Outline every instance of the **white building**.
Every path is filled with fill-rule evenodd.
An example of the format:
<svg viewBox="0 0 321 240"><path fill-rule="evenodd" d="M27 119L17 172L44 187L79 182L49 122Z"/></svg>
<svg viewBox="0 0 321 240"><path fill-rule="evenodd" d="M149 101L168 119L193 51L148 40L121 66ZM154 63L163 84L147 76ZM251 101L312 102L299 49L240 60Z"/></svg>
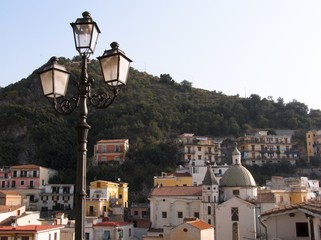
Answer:
<svg viewBox="0 0 321 240"><path fill-rule="evenodd" d="M160 187L152 189L149 196L151 212L151 222L152 222L150 234L157 236L163 235L164 226L174 227L182 224L184 218L195 217L214 227L215 231L215 239L219 240L232 239L230 240L251 239L255 239L261 235L261 227L257 221L259 213L257 206L261 206L263 202L257 202L257 187L252 175L246 168L241 165L241 155L236 147L232 155L233 159L232 164L225 172L220 182L215 175L212 168L208 167L201 186L183 187Z"/></svg>
<svg viewBox="0 0 321 240"><path fill-rule="evenodd" d="M61 210L69 210L73 208L74 200L74 185L72 184L48 184L46 185L41 187L40 192L40 199L38 203L39 207L42 211Z"/></svg>
<svg viewBox="0 0 321 240"><path fill-rule="evenodd" d="M320 234L321 202L319 201L311 201L299 204L285 207L280 207L272 209L263 213L260 217L260 222L264 227L266 231L267 240L279 239L288 240L320 240L321 238Z"/></svg>

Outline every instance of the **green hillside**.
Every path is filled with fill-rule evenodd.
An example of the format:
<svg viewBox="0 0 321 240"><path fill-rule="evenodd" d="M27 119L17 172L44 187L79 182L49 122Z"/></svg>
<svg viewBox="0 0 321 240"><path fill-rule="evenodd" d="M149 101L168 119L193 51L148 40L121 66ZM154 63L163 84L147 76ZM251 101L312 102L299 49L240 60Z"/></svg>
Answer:
<svg viewBox="0 0 321 240"><path fill-rule="evenodd" d="M246 99L238 96L228 96L221 92L211 91L193 88L191 83L185 80L179 83L172 79L168 73L157 77L131 68L127 86L123 88L115 102L108 109L100 110L89 107L88 122L92 127L89 133L88 154L89 159L93 153L93 146L98 139L129 138L130 148L127 161L121 166L91 166L91 159L88 160L88 171L87 180L104 179L113 181L118 178L130 183L130 190L139 192L151 186L154 175L159 175L163 169L174 169L177 163L177 150L173 142L177 135L186 132L202 135L224 137L234 137L241 136L247 130L253 128L282 129L293 129L297 130L298 141L304 146L304 132L308 129L321 128L321 110L311 110L303 103L296 101L285 103L282 98L275 100L263 98L257 95L252 95ZM56 114L42 93L36 69L29 77L7 87L0 89L0 165L9 165L33 163L60 170L61 175L52 181L73 182L76 163L76 132L74 128L78 120L78 111L65 117ZM71 91L80 71L79 62L60 57L60 60L72 74L69 89ZM89 76L96 80L92 90L105 88L101 81L99 62L93 59L89 65Z"/></svg>

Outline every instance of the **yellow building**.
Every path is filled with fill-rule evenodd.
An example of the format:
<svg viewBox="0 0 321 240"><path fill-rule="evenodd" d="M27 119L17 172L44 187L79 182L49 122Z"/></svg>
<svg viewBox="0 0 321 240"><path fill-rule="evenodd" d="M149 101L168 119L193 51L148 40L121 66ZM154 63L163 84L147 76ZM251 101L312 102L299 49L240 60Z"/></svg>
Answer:
<svg viewBox="0 0 321 240"><path fill-rule="evenodd" d="M98 181L94 181L90 183L90 193L89 198L86 199L86 216L103 217L110 217L113 215L123 216L123 210L128 207L128 184L123 182L115 182L99 180Z"/></svg>
<svg viewBox="0 0 321 240"><path fill-rule="evenodd" d="M310 158L315 156L320 155L321 151L321 130L311 130L313 131L308 131L306 134L307 153L308 159L309 161L310 159Z"/></svg>
<svg viewBox="0 0 321 240"><path fill-rule="evenodd" d="M272 176L271 180L267 182L267 189L264 191L268 191L274 194L275 198L275 203L279 206L298 204L306 201L315 199L319 194L319 180L310 180L306 177L287 177L287 178L279 176Z"/></svg>
<svg viewBox="0 0 321 240"><path fill-rule="evenodd" d="M161 176L155 176L154 179L154 186L193 186L193 179L191 174L187 172L183 173L176 173L178 172L170 173L162 172Z"/></svg>

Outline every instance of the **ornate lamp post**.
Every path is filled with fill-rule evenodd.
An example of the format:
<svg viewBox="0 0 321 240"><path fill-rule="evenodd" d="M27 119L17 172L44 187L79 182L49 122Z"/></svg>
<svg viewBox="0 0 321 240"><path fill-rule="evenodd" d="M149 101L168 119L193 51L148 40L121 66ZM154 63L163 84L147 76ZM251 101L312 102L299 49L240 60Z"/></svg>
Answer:
<svg viewBox="0 0 321 240"><path fill-rule="evenodd" d="M85 224L86 177L87 142L88 132L90 128L87 122L88 109L87 106L90 105L101 109L106 108L112 104L121 88L126 84L127 77L131 60L118 48L119 45L115 42L111 43L111 49L105 51L103 55L98 58L101 67L104 80L108 87L106 92L96 93L91 93L91 88L92 80L88 79L87 66L89 56L94 53L97 40L100 31L97 25L92 19L88 12L83 12L83 18L78 18L75 23L70 23L73 29L76 48L82 58L80 78L76 84L77 90L73 97L69 98L65 97L67 87L70 73L66 70L64 66L58 64L56 57L52 57L48 65L39 74L44 94L57 112L66 115L71 113L79 106L79 121L76 127L78 135L78 148L77 167L75 211L76 215L75 232L75 240L84 240Z"/></svg>

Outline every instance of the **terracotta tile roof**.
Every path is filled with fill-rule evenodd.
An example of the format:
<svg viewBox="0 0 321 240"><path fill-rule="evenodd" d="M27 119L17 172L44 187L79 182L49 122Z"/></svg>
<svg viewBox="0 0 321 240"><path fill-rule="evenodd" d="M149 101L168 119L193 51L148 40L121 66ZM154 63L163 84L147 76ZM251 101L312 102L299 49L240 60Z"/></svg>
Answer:
<svg viewBox="0 0 321 240"><path fill-rule="evenodd" d="M321 215L321 201L308 201L310 202L306 202L301 205L300 204L300 208L308 211L315 214Z"/></svg>
<svg viewBox="0 0 321 240"><path fill-rule="evenodd" d="M150 195L151 196L202 196L202 186L169 186L167 187L156 187L151 190Z"/></svg>
<svg viewBox="0 0 321 240"><path fill-rule="evenodd" d="M10 167L13 169L39 169L40 167L40 166L33 164L27 164L25 165L20 165Z"/></svg>
<svg viewBox="0 0 321 240"><path fill-rule="evenodd" d="M193 226L201 230L212 228L213 228L213 226L201 220L196 220L194 221L190 221L186 223Z"/></svg>
<svg viewBox="0 0 321 240"><path fill-rule="evenodd" d="M132 225L132 223L122 222L115 222L111 221L107 221L105 222L101 222L93 225L94 227L97 226L102 226L102 227L104 226L117 227L129 225Z"/></svg>
<svg viewBox="0 0 321 240"><path fill-rule="evenodd" d="M318 201L314 200L314 201L303 202L303 203L292 205L279 207L268 210L261 214L262 217L268 216L281 213L283 212L292 211L297 209L310 212L316 214L321 215L321 201Z"/></svg>
<svg viewBox="0 0 321 240"><path fill-rule="evenodd" d="M62 225L27 225L25 226L15 226L17 227L9 226L0 226L0 232L5 231L21 231L25 232L26 231L31 232L35 232L54 229L60 228L64 228L63 227Z"/></svg>
<svg viewBox="0 0 321 240"><path fill-rule="evenodd" d="M290 205L288 206L283 206L275 208L268 210L261 214L262 218L264 216L267 216L277 214L288 211L291 211L299 208L299 205Z"/></svg>
<svg viewBox="0 0 321 240"><path fill-rule="evenodd" d="M21 195L16 192L17 191L10 190L0 190L0 194L1 193L5 195Z"/></svg>

